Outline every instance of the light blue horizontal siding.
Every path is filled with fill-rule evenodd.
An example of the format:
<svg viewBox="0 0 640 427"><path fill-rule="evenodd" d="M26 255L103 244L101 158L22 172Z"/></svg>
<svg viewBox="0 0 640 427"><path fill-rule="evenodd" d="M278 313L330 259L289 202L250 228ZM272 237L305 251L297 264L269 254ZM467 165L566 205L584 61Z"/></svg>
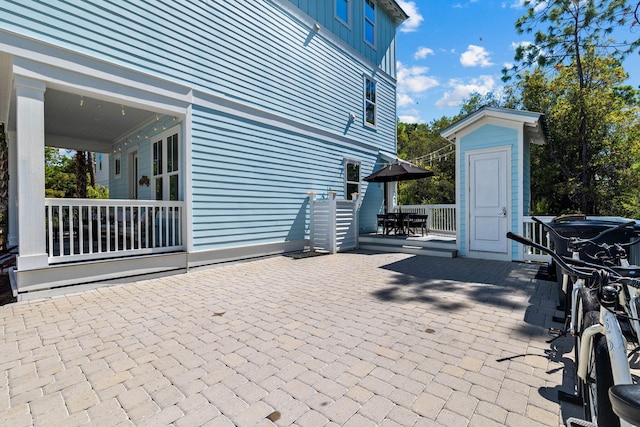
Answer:
<svg viewBox="0 0 640 427"><path fill-rule="evenodd" d="M376 71L373 64L382 64L378 59L369 67L356 60L350 50L339 48L311 30L269 0L255 2L231 1L188 2L184 1L143 1L99 0L67 3L5 0L0 5L0 24L3 29L194 88L321 128L375 144L388 151L395 150L395 81L388 77L378 79L378 115L380 125L374 133L363 126L363 77ZM391 28L380 18L378 32L388 34L377 43L379 52L391 50ZM329 0L308 3L323 4L333 12L333 2ZM351 112L356 113L357 121L348 127L348 117Z"/></svg>
<svg viewBox="0 0 640 427"><path fill-rule="evenodd" d="M376 160L373 154L285 130L214 110L195 107L193 113L192 157L193 225L194 250L204 250L303 239L308 236L308 192L312 191L322 198L330 190L337 191L337 198L344 198L344 182L343 159L347 158L363 162L362 177L371 172Z"/></svg>
<svg viewBox="0 0 640 427"><path fill-rule="evenodd" d="M288 0L316 21L323 27L330 31L370 61L375 64L392 77L396 77L395 69L396 57L395 42L396 28L394 23L378 4L377 10L376 35L376 46L373 47L364 41L364 0L351 0L349 6L351 10L351 24L347 26L335 17L335 0L324 1L296 0Z"/></svg>

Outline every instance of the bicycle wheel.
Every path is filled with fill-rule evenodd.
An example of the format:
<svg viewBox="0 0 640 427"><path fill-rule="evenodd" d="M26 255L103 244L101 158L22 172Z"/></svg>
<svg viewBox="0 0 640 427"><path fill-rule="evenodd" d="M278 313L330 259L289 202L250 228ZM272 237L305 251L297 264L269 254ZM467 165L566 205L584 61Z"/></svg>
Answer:
<svg viewBox="0 0 640 427"><path fill-rule="evenodd" d="M580 355L580 349L582 333L585 328L585 317L588 312L597 312L599 315L599 303L597 297L596 291L588 288L582 288L578 290L576 304L577 308L576 313L576 319L571 319L574 325L574 358L576 370L576 391L579 398L583 396L583 388L581 384L581 380L577 375L577 371ZM596 323L599 319L595 319Z"/></svg>
<svg viewBox="0 0 640 427"><path fill-rule="evenodd" d="M587 420L594 422L600 426L615 427L619 427L620 423L619 419L613 411L608 395L609 388L614 385L613 381L613 377L607 345L605 336L601 334L596 334L593 339L589 363L588 361L587 381L582 383L585 408L585 416ZM584 319L584 329L599 322L599 312L595 311L587 312Z"/></svg>

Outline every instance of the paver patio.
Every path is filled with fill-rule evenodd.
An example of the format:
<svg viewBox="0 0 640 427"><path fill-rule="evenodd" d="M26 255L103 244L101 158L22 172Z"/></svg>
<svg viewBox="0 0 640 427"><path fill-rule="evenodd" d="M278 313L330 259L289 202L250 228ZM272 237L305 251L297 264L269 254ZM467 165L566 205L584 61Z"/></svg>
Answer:
<svg viewBox="0 0 640 427"><path fill-rule="evenodd" d="M359 251L334 255L299 257L280 256L40 300L0 306L0 423L12 426L49 425L232 426L269 425L422 426L559 426L567 416L579 414L578 408L557 402L557 390L571 391L571 342L565 338L548 345L546 330L552 323L556 298L553 283L536 279L537 265L455 258L449 259Z"/></svg>

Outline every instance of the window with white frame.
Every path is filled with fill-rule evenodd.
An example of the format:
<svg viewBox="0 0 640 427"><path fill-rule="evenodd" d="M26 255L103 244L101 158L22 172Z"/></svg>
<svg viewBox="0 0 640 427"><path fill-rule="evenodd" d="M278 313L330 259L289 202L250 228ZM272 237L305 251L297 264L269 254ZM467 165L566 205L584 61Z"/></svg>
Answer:
<svg viewBox="0 0 640 427"><path fill-rule="evenodd" d="M355 161L349 160L345 160L345 199L349 200L353 198L352 195L354 193L360 193L360 163Z"/></svg>
<svg viewBox="0 0 640 427"><path fill-rule="evenodd" d="M351 25L350 24L350 6L351 0L335 0L335 6L336 18L341 22L347 26Z"/></svg>
<svg viewBox="0 0 640 427"><path fill-rule="evenodd" d="M179 200L179 171L180 167L179 144L178 131L172 130L162 134L152 143L152 161L153 187L156 200Z"/></svg>
<svg viewBox="0 0 640 427"><path fill-rule="evenodd" d="M376 126L377 111L376 96L376 82L372 79L368 77L365 77L364 88L364 110L365 124L372 126Z"/></svg>
<svg viewBox="0 0 640 427"><path fill-rule="evenodd" d="M376 3L372 0L365 0L364 15L364 37L366 42L375 48L376 36Z"/></svg>

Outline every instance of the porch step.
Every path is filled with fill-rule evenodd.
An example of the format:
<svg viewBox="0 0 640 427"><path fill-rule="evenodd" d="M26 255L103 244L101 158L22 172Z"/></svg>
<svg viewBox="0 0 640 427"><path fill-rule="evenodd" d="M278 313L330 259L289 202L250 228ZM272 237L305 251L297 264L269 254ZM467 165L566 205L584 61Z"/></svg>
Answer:
<svg viewBox="0 0 640 427"><path fill-rule="evenodd" d="M457 249L453 248L449 249L445 248L432 248L421 246L415 246L406 244L404 245L394 245L375 243L360 243L360 249L362 249L383 252L404 253L427 256L453 258L457 256Z"/></svg>
<svg viewBox="0 0 640 427"><path fill-rule="evenodd" d="M457 256L457 246L454 238L430 235L423 237L389 236L383 236L375 234L361 234L359 237L359 248L376 251L406 253L412 254L452 258Z"/></svg>

